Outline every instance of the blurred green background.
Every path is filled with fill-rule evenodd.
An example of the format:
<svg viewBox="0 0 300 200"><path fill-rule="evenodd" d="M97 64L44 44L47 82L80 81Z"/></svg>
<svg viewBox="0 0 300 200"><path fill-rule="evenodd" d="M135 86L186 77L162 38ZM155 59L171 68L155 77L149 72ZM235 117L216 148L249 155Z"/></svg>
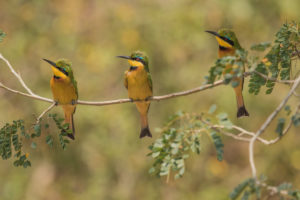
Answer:
<svg viewBox="0 0 300 200"><path fill-rule="evenodd" d="M0 2L0 26L8 35L0 45L0 51L22 75L24 80L35 93L51 98L49 83L52 73L51 68L41 58L56 60L60 58L67 58L72 61L75 75L78 82L79 99L100 101L127 97L127 92L123 85L123 74L128 67L128 63L114 56L127 55L138 49L146 52L150 58L150 69L152 76L155 96L193 88L202 84L205 76L217 57L217 45L215 39L203 31L208 30L216 30L222 27L233 28L243 48L248 48L254 43L273 40L273 36L282 24L287 21L300 19L300 0L294 0L197 0L155 0L149 1L143 0L87 1L83 0L71 1L10 0ZM169 115L179 110L190 112L206 112L211 104L218 104L218 110L228 112L232 121L250 130L255 131L283 98L289 87L284 85L277 85L272 94L267 96L263 94L256 96L248 94L246 85L244 91L244 96L247 108L250 113L250 118L236 119L236 104L233 89L224 86L187 96L152 103L149 115L150 125L154 138L138 139L140 125L139 116L133 104L121 104L102 107L78 106L75 116L75 124L77 131L76 139L64 152L58 144L49 149L44 136L37 140L38 147L34 151L28 143L24 149L29 152L33 167L26 169L13 167L12 160L0 162L0 200L75 199L122 199L126 200L153 199L175 200L188 199L227 199L230 192L237 184L250 176L247 144L224 137L225 151L225 158L223 162L217 162L214 148L209 141L202 143L203 150L200 156L192 156L187 163L187 171L183 178L166 184L164 178L158 178L147 174L152 162L151 157L146 157L148 146L159 136L155 129L163 126ZM255 151L255 159L259 175L263 172L274 186L288 180L300 189L300 131L293 127L288 135L275 145L267 147L257 143ZM35 119L49 104L20 96L0 90L0 126L15 119L26 119L28 129ZM17 80L8 70L5 63L0 61L0 81L13 88L23 90ZM274 123L263 136L269 138L277 137ZM62 113L61 108L57 107L52 112ZM295 105L296 100L292 99L288 104ZM51 134L56 133L54 128Z"/></svg>

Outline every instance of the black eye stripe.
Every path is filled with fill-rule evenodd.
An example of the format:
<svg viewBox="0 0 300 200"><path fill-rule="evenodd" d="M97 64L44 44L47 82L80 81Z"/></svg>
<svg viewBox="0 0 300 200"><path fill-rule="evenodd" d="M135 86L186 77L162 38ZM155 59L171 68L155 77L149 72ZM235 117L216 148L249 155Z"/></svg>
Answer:
<svg viewBox="0 0 300 200"><path fill-rule="evenodd" d="M59 70L67 76L69 75L67 71L63 68L59 68Z"/></svg>
<svg viewBox="0 0 300 200"><path fill-rule="evenodd" d="M144 64L145 65L147 64L144 62L145 61L137 57L133 57L132 60L135 60L140 62Z"/></svg>
<svg viewBox="0 0 300 200"><path fill-rule="evenodd" d="M220 36L220 38L228 43L233 46L234 46L234 42L231 40L223 36Z"/></svg>

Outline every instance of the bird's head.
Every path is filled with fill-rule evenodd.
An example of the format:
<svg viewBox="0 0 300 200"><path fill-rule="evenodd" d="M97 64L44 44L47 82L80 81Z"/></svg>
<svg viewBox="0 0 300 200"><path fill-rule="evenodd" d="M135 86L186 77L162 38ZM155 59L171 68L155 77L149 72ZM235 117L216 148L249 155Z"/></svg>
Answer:
<svg viewBox="0 0 300 200"><path fill-rule="evenodd" d="M239 49L241 48L237 38L235 34L232 30L228 29L221 29L217 32L211 31L205 31L207 32L214 35L215 36L220 47L222 47L226 49Z"/></svg>
<svg viewBox="0 0 300 200"><path fill-rule="evenodd" d="M146 54L140 51L136 51L132 53L131 56L118 56L116 57L127 59L130 65L130 67L137 68L143 68L147 71L149 72L148 63L148 57L145 55Z"/></svg>
<svg viewBox="0 0 300 200"><path fill-rule="evenodd" d="M63 80L68 80L73 78L73 72L71 66L71 62L67 60L63 59L61 59L55 62L51 61L47 59L42 59L45 61L49 63L50 64L55 77L56 77Z"/></svg>

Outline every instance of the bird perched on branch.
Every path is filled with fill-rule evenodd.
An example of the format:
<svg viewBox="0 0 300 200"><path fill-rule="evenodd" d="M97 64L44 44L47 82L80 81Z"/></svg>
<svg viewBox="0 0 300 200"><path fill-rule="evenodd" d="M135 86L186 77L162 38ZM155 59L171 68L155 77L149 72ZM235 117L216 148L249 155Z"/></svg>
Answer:
<svg viewBox="0 0 300 200"><path fill-rule="evenodd" d="M235 51L238 49L241 49L241 47L234 32L232 30L228 29L222 29L217 32L211 31L205 31L207 32L214 35L216 38L219 45L218 55L220 59L221 58L227 56L231 56L235 55ZM249 116L249 114L246 109L245 107L243 98L242 93L244 81L243 77L239 78L234 78L233 81L237 81L239 83L234 89L236 96L238 110L237 112L237 116L238 118L244 116ZM227 65L223 73L229 69L232 69L232 65Z"/></svg>
<svg viewBox="0 0 300 200"><path fill-rule="evenodd" d="M68 137L72 139L75 139L75 132L73 116L75 112L76 108L76 103L78 99L78 95L77 84L76 80L74 78L73 72L71 66L71 62L68 61L63 59L56 61L58 62L53 62L49 60L45 59L42 59L47 62L51 65L52 70L54 74L50 81L50 85L52 90L53 98L57 105L62 105L62 107L64 111L65 119L65 123L69 123L69 129L73 131L72 132L71 135L69 132Z"/></svg>
<svg viewBox="0 0 300 200"><path fill-rule="evenodd" d="M135 101L136 106L140 114L141 120L141 127L140 138L147 136L152 137L148 124L148 119L147 115L150 105L150 101L146 101L153 95L152 90L152 82L149 70L148 63L148 58L143 52L137 51L128 56L118 56L119 58L123 58L128 60L130 67L125 73L125 77L124 84L128 91L128 95L131 100Z"/></svg>

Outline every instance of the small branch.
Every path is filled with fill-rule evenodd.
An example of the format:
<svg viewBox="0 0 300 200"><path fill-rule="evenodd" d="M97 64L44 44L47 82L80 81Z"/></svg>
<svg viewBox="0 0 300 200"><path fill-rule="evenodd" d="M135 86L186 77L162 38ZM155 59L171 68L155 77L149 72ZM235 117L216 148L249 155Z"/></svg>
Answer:
<svg viewBox="0 0 300 200"><path fill-rule="evenodd" d="M32 98L38 100L47 102L51 103L55 102L51 99L50 99L36 95L33 95L25 93L15 90L12 89L7 87L0 82L0 88L2 88L10 92L21 95L27 97Z"/></svg>
<svg viewBox="0 0 300 200"><path fill-rule="evenodd" d="M300 83L300 75L295 81L291 89L287 95L275 110L271 114L260 128L252 138L249 144L249 159L253 177L256 178L256 169L254 161L254 143L256 140L265 130L270 124L277 115L279 112L287 102Z"/></svg>
<svg viewBox="0 0 300 200"><path fill-rule="evenodd" d="M298 93L294 91L293 94L295 97L300 97L300 93L299 95Z"/></svg>
<svg viewBox="0 0 300 200"><path fill-rule="evenodd" d="M284 190L278 190L278 188L274 186L266 185L268 184L264 183L257 181L256 184L261 186L264 187L271 192L271 195L278 194L284 195L288 195L288 191Z"/></svg>
<svg viewBox="0 0 300 200"><path fill-rule="evenodd" d="M51 104L47 109L43 111L37 119L36 124L38 124L43 116L53 108L56 104L55 102Z"/></svg>
<svg viewBox="0 0 300 200"><path fill-rule="evenodd" d="M262 73L257 71L253 71L254 73L260 76L266 80L268 80L280 83L289 84L294 83L294 80L279 80L275 78L269 77Z"/></svg>
<svg viewBox="0 0 300 200"><path fill-rule="evenodd" d="M1 59L6 63L10 70L16 77L24 88L25 88L27 92L33 96L35 96L35 95L28 87L24 82L20 75L20 74L17 73L6 58L5 59L1 53L0 54L0 59Z"/></svg>
<svg viewBox="0 0 300 200"><path fill-rule="evenodd" d="M223 134L231 137L235 139L244 141L249 142L250 142L250 138L242 137L242 135L246 135L253 136L256 134L252 132L250 132L242 128L235 125L232 126L233 129L240 131L241 132L237 135L232 133L222 131L219 129L228 129L224 126L220 125L212 125L209 127L214 128L218 129L222 134ZM268 141L262 138L258 137L257 139L261 142L265 144L269 143L268 142ZM208 122L203 121L203 122L208 124Z"/></svg>

